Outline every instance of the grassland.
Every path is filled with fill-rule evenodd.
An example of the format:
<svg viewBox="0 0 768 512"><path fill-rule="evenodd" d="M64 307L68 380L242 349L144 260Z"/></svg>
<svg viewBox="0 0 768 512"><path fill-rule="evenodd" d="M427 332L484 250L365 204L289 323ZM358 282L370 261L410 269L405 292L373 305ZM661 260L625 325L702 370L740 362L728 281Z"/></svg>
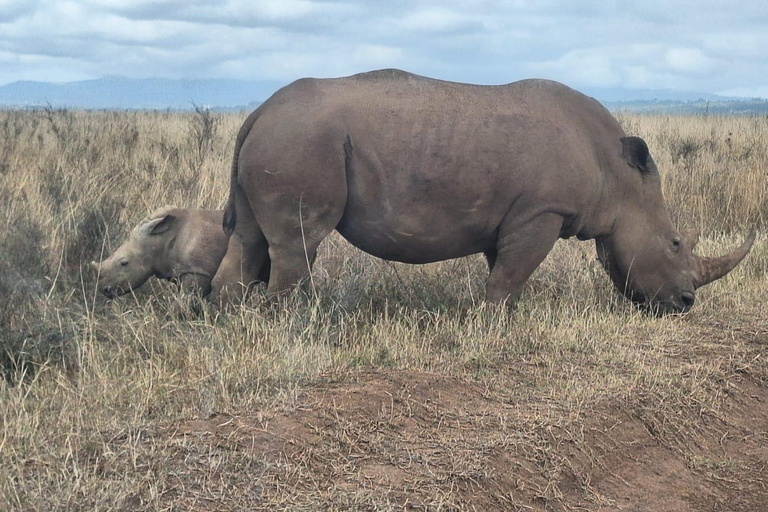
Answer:
<svg viewBox="0 0 768 512"><path fill-rule="evenodd" d="M244 115L208 113L0 111L0 372L0 510L593 510L625 507L634 510L763 510L767 502L768 380L768 248L768 117L687 117L620 115L625 131L646 139L659 167L673 223L702 229L701 254L721 253L739 242L752 224L759 236L750 256L727 277L701 290L690 314L659 318L644 315L618 296L595 260L593 244L562 240L534 275L514 310L499 309L482 303L487 267L480 256L425 266L392 264L364 255L335 235L323 243L313 276L317 299L269 308L258 291L247 304L225 315L157 280L131 295L110 302L96 294L86 263L112 251L136 222L160 204L212 208L224 205L233 140Z"/></svg>

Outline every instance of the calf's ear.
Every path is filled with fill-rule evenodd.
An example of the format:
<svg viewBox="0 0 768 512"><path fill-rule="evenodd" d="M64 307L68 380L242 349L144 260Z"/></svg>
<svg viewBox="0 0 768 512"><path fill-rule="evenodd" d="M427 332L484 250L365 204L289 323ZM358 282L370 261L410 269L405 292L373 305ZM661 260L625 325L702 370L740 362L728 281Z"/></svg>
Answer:
<svg viewBox="0 0 768 512"><path fill-rule="evenodd" d="M152 219L146 219L139 227L139 232L145 236L152 236L161 234L169 229L172 225L175 219L175 216L168 214Z"/></svg>
<svg viewBox="0 0 768 512"><path fill-rule="evenodd" d="M647 145L644 140L638 137L624 137L620 139L622 143L622 155L629 165L639 170L644 174L657 175L658 171L655 163L650 155Z"/></svg>

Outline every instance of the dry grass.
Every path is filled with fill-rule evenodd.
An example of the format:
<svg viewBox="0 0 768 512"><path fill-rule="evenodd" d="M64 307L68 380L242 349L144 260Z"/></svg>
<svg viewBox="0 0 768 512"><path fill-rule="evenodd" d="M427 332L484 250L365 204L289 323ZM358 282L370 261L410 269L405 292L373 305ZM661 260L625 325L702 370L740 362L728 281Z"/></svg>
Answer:
<svg viewBox="0 0 768 512"><path fill-rule="evenodd" d="M759 381L768 377L762 352L768 340L768 322L764 300L768 290L768 118L620 116L628 132L646 138L664 177L665 192L675 223L702 229L701 253L719 253L739 242L750 224L758 225L758 239L749 258L726 278L701 290L695 310L683 317L651 318L640 313L617 294L596 262L592 243L561 242L534 275L514 312L482 304L486 267L480 256L425 266L390 264L362 254L334 235L322 245L315 273L317 300L267 308L258 292L248 305L224 316L156 281L133 295L109 302L94 294L92 277L83 263L110 251L134 223L160 204L213 208L225 203L233 139L243 116L205 113L88 113L44 110L0 113L0 360L6 382L0 384L0 510L385 509L402 508L404 494L363 485L356 496L334 479L334 489L316 484L317 472L342 463L347 474L355 474L355 459L338 456L340 444L358 431L326 428L334 447L328 451L270 462L257 450L239 452L235 440L207 439L192 444L166 434L179 421L208 418L214 413L275 415L300 412L305 391L376 369L420 371L455 379L514 409L501 408L474 441L462 438L462 451L451 453L457 439L435 434L423 443L440 449L423 456L424 468L453 468L411 490L426 509L466 509L456 483L479 477L487 454L511 449L545 476L526 480L550 500L558 499L556 480L567 461L554 453L545 433L555 425L573 433L591 412L617 406L643 420L667 446L686 451L701 428L694 419L705 412L718 416L732 380L747 375ZM714 474L742 466L691 455L691 467ZM510 509L528 494L507 490L505 506ZM600 503L587 481L580 487L587 502ZM389 464L381 448L374 459ZM391 457L405 449L393 445Z"/></svg>

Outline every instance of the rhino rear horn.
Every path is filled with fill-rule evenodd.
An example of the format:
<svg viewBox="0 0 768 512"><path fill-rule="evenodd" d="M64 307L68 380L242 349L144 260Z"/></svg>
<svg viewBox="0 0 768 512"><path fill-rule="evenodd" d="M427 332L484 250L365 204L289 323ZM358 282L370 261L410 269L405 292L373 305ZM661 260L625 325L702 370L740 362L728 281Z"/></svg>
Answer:
<svg viewBox="0 0 768 512"><path fill-rule="evenodd" d="M723 277L733 269L749 252L755 240L757 230L753 227L745 240L740 247L736 249L729 254L724 256L713 258L698 258L699 262L699 272L695 284L696 288L703 286Z"/></svg>
<svg viewBox="0 0 768 512"><path fill-rule="evenodd" d="M697 244L699 240L700 235L700 231L697 229L690 229L681 234L690 250L693 250Z"/></svg>

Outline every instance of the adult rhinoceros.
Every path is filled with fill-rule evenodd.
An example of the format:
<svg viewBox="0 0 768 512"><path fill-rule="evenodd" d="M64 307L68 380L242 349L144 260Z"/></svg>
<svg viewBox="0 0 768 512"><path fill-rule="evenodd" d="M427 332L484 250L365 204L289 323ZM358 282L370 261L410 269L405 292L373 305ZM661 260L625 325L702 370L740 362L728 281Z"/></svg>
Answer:
<svg viewBox="0 0 768 512"><path fill-rule="evenodd" d="M396 70L382 70L336 79L301 79L278 91L247 118L237 136L224 229L235 233L213 282L213 301L239 300L246 284L268 280L268 295L283 294L306 277L319 244L334 228L356 247L380 258L410 263L434 262L483 252L491 269L485 298L493 303L517 298L529 276L547 255L558 238L596 239L598 255L616 286L631 299L667 311L686 311L693 305L695 289L725 275L749 252L755 234L730 255L706 260L692 254L694 238L681 236L671 223L663 201L658 170L643 139L626 136L617 121L600 103L559 83L545 80L525 80L501 86L478 86L431 79Z"/></svg>

